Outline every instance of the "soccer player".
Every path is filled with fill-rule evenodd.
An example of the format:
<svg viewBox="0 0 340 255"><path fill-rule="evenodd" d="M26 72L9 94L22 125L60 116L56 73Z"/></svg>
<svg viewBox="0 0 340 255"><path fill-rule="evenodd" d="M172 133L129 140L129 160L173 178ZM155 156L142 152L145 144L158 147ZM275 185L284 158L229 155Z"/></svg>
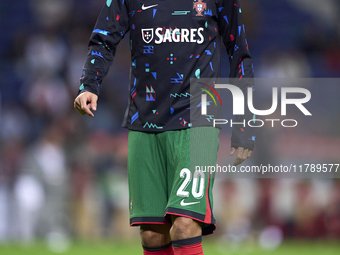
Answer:
<svg viewBox="0 0 340 255"><path fill-rule="evenodd" d="M79 112L93 117L97 107L97 101L101 88L101 82L107 73L114 58L117 45L127 32L130 31L131 65L128 105L123 124L129 131L128 173L130 205L130 226L140 226L140 232L144 254L203 254L201 242L202 235L211 234L215 228L215 221L212 211L212 190L214 177L212 172L196 172L194 166L211 166L216 165L219 129L214 127L210 123L194 125L190 115L192 97L190 87L190 78L204 78L217 79L220 75L220 45L221 37L229 55L230 67L230 77L241 81L253 77L252 65L247 43L238 0L107 0L98 19L89 42L89 52L85 61L79 94L75 100L74 105ZM236 154L234 165L240 164L251 155L254 145L254 136L248 128L234 128L232 134L230 155ZM239 87L245 92L246 83L240 83Z"/></svg>

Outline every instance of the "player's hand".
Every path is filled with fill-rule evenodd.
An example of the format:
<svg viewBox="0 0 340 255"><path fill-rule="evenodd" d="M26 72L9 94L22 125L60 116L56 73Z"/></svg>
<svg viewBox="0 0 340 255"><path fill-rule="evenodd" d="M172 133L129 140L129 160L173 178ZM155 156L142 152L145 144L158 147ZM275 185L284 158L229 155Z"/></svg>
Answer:
<svg viewBox="0 0 340 255"><path fill-rule="evenodd" d="M235 147L231 147L230 154L232 156L234 155L236 151L237 151L236 157L234 161L234 166L241 164L242 162L251 156L252 152L253 151L247 148L242 147L238 147L237 149Z"/></svg>
<svg viewBox="0 0 340 255"><path fill-rule="evenodd" d="M89 92L84 92L80 94L79 94L75 100L74 103L74 108L83 115L87 114L92 117L94 117L94 115L92 111L96 111L97 105L98 96L96 94Z"/></svg>

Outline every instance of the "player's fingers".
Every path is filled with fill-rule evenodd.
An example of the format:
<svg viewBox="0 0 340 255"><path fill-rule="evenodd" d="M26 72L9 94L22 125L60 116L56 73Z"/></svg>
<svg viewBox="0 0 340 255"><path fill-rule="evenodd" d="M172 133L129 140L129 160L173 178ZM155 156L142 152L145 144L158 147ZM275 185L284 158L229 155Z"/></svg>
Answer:
<svg viewBox="0 0 340 255"><path fill-rule="evenodd" d="M80 103L78 98L77 97L74 101L74 108L78 110L79 106L80 108Z"/></svg>
<svg viewBox="0 0 340 255"><path fill-rule="evenodd" d="M249 149L245 148L243 152L243 153L242 157L243 161L247 159L248 157L248 155Z"/></svg>
<svg viewBox="0 0 340 255"><path fill-rule="evenodd" d="M253 151L247 148L239 147L238 147L237 151L238 149L237 155L234 162L234 166L235 166L242 163L245 160L251 156L252 152Z"/></svg>
<svg viewBox="0 0 340 255"><path fill-rule="evenodd" d="M84 113L92 117L94 117L94 114L90 111L89 106L90 105L82 105L82 107L81 108Z"/></svg>
<svg viewBox="0 0 340 255"><path fill-rule="evenodd" d="M242 156L243 157L244 148L242 147L238 147L237 152L237 153L236 157L234 161L234 166L238 165L243 162Z"/></svg>
<svg viewBox="0 0 340 255"><path fill-rule="evenodd" d="M80 103L79 98L76 98L74 102L74 107L77 111L83 115L85 115L85 113L81 108L81 107Z"/></svg>
<svg viewBox="0 0 340 255"><path fill-rule="evenodd" d="M231 147L230 151L230 155L233 156L236 150L236 148L235 147Z"/></svg>
<svg viewBox="0 0 340 255"><path fill-rule="evenodd" d="M77 109L79 113L81 113L83 115L87 114L85 113L87 112L83 111L79 106L78 109Z"/></svg>
<svg viewBox="0 0 340 255"><path fill-rule="evenodd" d="M88 104L88 102L87 97L82 97L78 98L80 99L80 107L82 111L86 114L87 114L92 117L94 117L94 114L91 112L89 106L90 108L90 104Z"/></svg>
<svg viewBox="0 0 340 255"><path fill-rule="evenodd" d="M241 159L243 158L244 148L242 147L238 147L237 157Z"/></svg>
<svg viewBox="0 0 340 255"><path fill-rule="evenodd" d="M234 161L234 164L232 165L236 166L240 164L241 162L242 164L242 160L240 158L236 157Z"/></svg>
<svg viewBox="0 0 340 255"><path fill-rule="evenodd" d="M91 105L91 109L94 111L96 111L97 107L97 101L96 100L92 100Z"/></svg>

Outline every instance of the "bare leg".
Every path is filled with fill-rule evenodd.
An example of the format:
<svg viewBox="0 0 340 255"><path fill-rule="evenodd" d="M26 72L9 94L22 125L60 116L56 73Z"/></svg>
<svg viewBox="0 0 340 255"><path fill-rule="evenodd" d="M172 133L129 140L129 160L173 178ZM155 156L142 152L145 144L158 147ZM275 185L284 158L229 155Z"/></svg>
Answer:
<svg viewBox="0 0 340 255"><path fill-rule="evenodd" d="M144 224L140 226L140 234L142 242L142 245L146 247L157 247L165 245L170 243L171 241L169 232L170 228L170 226L169 225L149 224Z"/></svg>
<svg viewBox="0 0 340 255"><path fill-rule="evenodd" d="M201 224L191 218L183 217L172 216L172 219L173 223L171 228L170 231L171 240L181 240L190 238L203 235L202 234L202 230L200 225Z"/></svg>

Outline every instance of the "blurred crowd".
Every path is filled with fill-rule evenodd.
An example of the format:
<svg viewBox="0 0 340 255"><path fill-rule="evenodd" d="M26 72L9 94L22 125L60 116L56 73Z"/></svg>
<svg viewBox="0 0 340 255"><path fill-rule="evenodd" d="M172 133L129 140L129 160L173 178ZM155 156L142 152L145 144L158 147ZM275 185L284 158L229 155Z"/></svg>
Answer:
<svg viewBox="0 0 340 255"><path fill-rule="evenodd" d="M2 26L0 55L0 243L15 240L29 242L39 238L51 238L57 236L67 238L84 238L133 237L139 233L128 230L128 196L126 170L127 146L127 131L120 126L127 104L130 61L128 38L124 39L119 45L114 63L105 81L95 118L82 116L73 109L73 101L80 85L79 80L87 50L87 44L97 17L106 0L22 0L10 1L0 0L0 19ZM261 234L266 228L270 235L294 238L340 238L340 182L335 179L320 180L316 179L299 180L287 179L237 179L219 178L216 183L216 213L220 227L217 232L220 236L236 241L243 241L253 234ZM336 0L278 0L240 0L243 10L250 50L252 54L256 77L276 78L289 77L338 77L340 72L340 3ZM228 64L226 56L222 62L224 76L228 76ZM273 144L265 144L269 157Z"/></svg>

